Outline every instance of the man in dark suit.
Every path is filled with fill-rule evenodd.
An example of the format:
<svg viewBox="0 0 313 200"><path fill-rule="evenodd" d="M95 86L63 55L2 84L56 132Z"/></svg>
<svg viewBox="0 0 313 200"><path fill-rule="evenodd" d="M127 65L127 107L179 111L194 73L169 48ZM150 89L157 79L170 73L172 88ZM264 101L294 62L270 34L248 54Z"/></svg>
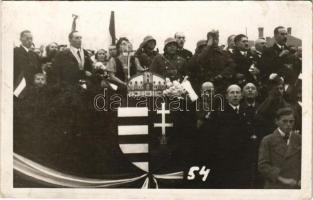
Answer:
<svg viewBox="0 0 313 200"><path fill-rule="evenodd" d="M64 127L63 130L64 134L70 135L74 134L78 136L85 134L87 131L90 117L88 117L91 104L90 95L88 92L90 87L92 75L92 62L86 50L82 49L82 36L78 31L74 31L69 34L70 47L64 50L59 52L56 56L53 64L54 76L51 77L56 84L57 88L61 88L61 92L56 101L61 110L59 115L60 117L60 121Z"/></svg>
<svg viewBox="0 0 313 200"><path fill-rule="evenodd" d="M185 41L185 37L184 33L180 32L176 32L178 33L175 33L174 37L177 42L178 46L177 54L181 57L183 58L187 61L192 57L192 53L188 50L184 48Z"/></svg>
<svg viewBox="0 0 313 200"><path fill-rule="evenodd" d="M34 75L37 73L41 72L40 63L38 55L32 51L30 49L32 45L33 41L33 37L30 31L29 30L25 30L20 33L20 39L21 43L20 47L18 47L14 48L14 87L15 89L22 79L24 77L26 82L26 86L29 86L33 85Z"/></svg>
<svg viewBox="0 0 313 200"><path fill-rule="evenodd" d="M258 89L253 83L249 82L243 88L243 101L240 105L243 113L244 114L246 123L250 137L249 146L249 155L251 163L251 184L252 188L263 188L263 181L262 176L258 173L257 168L258 148L263 135L261 131L262 131L262 125L261 121L258 117L257 113L257 109L259 105L259 101L257 99L258 93Z"/></svg>
<svg viewBox="0 0 313 200"><path fill-rule="evenodd" d="M69 35L70 48L65 49L65 50L58 53L53 64L55 72L55 77L51 77L55 81L60 84L71 85L71 86L79 84L79 80L85 80L91 77L92 65L92 61L88 55L88 52L81 47L82 43L82 38L81 34L77 31L72 31Z"/></svg>
<svg viewBox="0 0 313 200"><path fill-rule="evenodd" d="M248 37L242 34L238 34L240 35L235 36L234 40L235 44L235 47L233 51L232 57L236 65L235 71L236 73L236 77L242 76L249 82L253 82L257 83L258 82L259 70L255 64L256 64L256 62L253 55L250 50L248 43Z"/></svg>
<svg viewBox="0 0 313 200"><path fill-rule="evenodd" d="M262 140L259 152L258 168L262 175L265 177L266 181L264 188L269 189L295 189L301 187L301 135L292 130L295 122L295 117L292 109L287 107L278 110L276 115L276 119L277 129L271 134L267 136Z"/></svg>
<svg viewBox="0 0 313 200"><path fill-rule="evenodd" d="M240 103L242 97L241 88L237 85L231 85L227 88L226 95L226 102L224 107L224 111L219 111L212 114L211 119L210 144L212 145L210 163L212 166L212 176L210 180L213 188L222 188L226 189L235 188L251 188L251 168L249 154L249 146L250 136L243 112Z"/></svg>
<svg viewBox="0 0 313 200"><path fill-rule="evenodd" d="M258 135L256 127L255 128L257 122L256 121L256 112L259 105L259 103L257 100L258 92L257 88L253 83L249 82L243 88L243 101L240 105L245 116L247 124L249 128L250 136L250 138L255 140L257 139L259 135Z"/></svg>
<svg viewBox="0 0 313 200"><path fill-rule="evenodd" d="M294 68L295 67L291 64L292 59L290 59L291 54L289 49L286 44L287 40L287 32L285 28L281 26L279 26L274 29L274 36L275 42L273 46L268 48L264 50L262 57L260 61L261 73L263 77L263 80L267 80L270 74L275 73L276 73L284 78L286 83L288 83L293 80L289 80L290 74L297 73Z"/></svg>

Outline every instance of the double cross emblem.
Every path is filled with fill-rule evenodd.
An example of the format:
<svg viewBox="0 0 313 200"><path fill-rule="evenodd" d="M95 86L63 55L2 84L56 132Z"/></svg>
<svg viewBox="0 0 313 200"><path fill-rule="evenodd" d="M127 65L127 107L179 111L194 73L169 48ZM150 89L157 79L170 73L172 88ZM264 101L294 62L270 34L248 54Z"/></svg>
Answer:
<svg viewBox="0 0 313 200"><path fill-rule="evenodd" d="M165 103L162 103L162 107L161 110L157 110L157 114L161 114L161 123L154 123L154 127L159 127L163 130L161 132L162 134L160 138L160 144L167 144L166 129L168 127L173 127L173 123L166 123L166 114L170 114L170 111L165 109Z"/></svg>

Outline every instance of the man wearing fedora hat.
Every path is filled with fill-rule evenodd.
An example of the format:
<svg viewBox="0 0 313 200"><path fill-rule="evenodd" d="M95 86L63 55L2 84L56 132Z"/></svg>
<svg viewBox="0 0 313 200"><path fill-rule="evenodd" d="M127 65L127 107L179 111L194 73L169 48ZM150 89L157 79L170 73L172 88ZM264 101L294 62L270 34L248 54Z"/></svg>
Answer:
<svg viewBox="0 0 313 200"><path fill-rule="evenodd" d="M164 53L163 55L159 54L155 57L151 65L151 71L160 75L164 77L166 77L172 80L182 79L183 75L185 75L185 70L186 60L178 55L177 54L178 45L176 40L173 38L167 38L164 43Z"/></svg>

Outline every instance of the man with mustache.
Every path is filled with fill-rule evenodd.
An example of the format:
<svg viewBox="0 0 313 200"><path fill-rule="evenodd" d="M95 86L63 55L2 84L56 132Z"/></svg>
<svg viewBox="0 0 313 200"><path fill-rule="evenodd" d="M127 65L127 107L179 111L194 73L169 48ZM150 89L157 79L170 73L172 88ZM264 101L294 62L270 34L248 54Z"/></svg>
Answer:
<svg viewBox="0 0 313 200"><path fill-rule="evenodd" d="M275 73L281 76L288 82L286 79L285 75L289 69L290 65L289 66L289 61L290 51L286 44L287 40L287 31L284 26L279 26L274 29L274 36L275 42L273 46L268 48L264 50L260 63L262 78L263 80L267 80L270 74Z"/></svg>
<svg viewBox="0 0 313 200"><path fill-rule="evenodd" d="M236 78L242 76L248 81L251 82L258 82L259 69L257 68L255 59L254 58L250 50L250 48L248 42L248 38L246 35L241 34L237 35L236 35L234 39L235 45L232 56L233 59L236 64Z"/></svg>

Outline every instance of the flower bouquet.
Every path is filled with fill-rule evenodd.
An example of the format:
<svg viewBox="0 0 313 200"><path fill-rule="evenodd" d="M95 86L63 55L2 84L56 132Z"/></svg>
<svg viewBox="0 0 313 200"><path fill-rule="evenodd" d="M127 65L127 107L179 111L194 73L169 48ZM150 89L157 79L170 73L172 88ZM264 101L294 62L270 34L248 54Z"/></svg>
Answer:
<svg viewBox="0 0 313 200"><path fill-rule="evenodd" d="M193 102L197 100L198 98L198 96L193 89L188 79L188 76L186 76L182 82L179 82L179 80L170 81L170 79L168 78L166 78L166 88L163 92L163 95L166 96L171 97L175 97L181 99L183 99L183 96L187 95L191 100Z"/></svg>

